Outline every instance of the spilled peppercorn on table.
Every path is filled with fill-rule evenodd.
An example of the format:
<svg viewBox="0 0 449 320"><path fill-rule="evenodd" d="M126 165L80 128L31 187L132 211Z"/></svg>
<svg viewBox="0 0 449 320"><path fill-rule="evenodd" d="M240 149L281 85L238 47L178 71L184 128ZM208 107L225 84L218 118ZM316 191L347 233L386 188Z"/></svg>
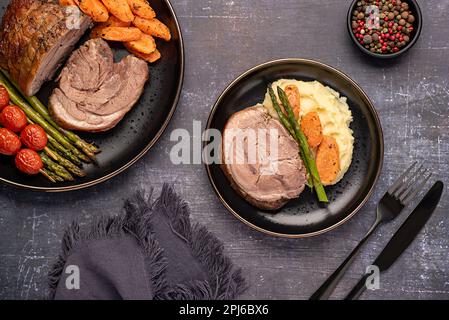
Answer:
<svg viewBox="0 0 449 320"><path fill-rule="evenodd" d="M394 178L414 160L423 160L435 173L435 177L449 183L449 41L447 36L449 0L434 0L420 1L424 17L424 27L420 40L412 50L395 61L376 61L362 54L350 40L346 26L346 15L350 0L282 0L275 3L271 0L226 1L188 0L172 0L184 34L187 55L185 84L179 107L166 133L153 149L127 172L105 183L86 190L62 194L40 194L0 185L0 299L40 299L46 294L46 273L59 252L63 230L74 218L88 221L97 215L117 213L124 199L138 189L153 186L158 190L164 182L172 182L183 198L189 202L193 220L202 222L224 242L226 251L243 270L250 287L243 299L304 299L309 297L356 245L373 222L375 204ZM171 147L176 143L170 141L170 131L179 128L187 129L192 135L194 119L205 124L211 107L225 86L239 74L256 64L274 59L288 57L313 58L334 66L346 73L361 85L377 107L385 135L385 165L374 195L365 207L345 225L330 233L314 238L295 240L271 238L248 228L228 213L214 194L202 165L174 165L168 160ZM449 299L449 198L445 194L439 208L424 230L398 262L381 279L381 289L364 293L362 299ZM370 264L411 210L407 210L395 223L383 227L365 248L334 294L333 298L342 298L359 278L366 265Z"/></svg>

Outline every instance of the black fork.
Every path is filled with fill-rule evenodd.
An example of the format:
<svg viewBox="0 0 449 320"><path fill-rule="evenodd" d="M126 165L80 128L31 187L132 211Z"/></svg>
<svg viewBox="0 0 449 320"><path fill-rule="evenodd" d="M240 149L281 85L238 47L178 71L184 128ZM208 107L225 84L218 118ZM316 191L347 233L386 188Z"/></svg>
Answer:
<svg viewBox="0 0 449 320"><path fill-rule="evenodd" d="M377 218L373 225L357 246L340 266L322 285L310 298L310 300L327 300L330 296L341 279L353 261L360 249L377 229L383 223L394 220L423 188L432 175L422 164L417 168L416 161L412 166L405 171L394 183L380 201L377 206Z"/></svg>

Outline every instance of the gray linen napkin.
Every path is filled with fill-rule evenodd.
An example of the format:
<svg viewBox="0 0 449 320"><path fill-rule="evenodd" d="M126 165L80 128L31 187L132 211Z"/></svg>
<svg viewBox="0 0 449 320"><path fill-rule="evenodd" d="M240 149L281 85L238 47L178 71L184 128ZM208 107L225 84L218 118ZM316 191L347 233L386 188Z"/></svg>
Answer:
<svg viewBox="0 0 449 320"><path fill-rule="evenodd" d="M189 218L189 210L187 204L177 196L172 187L164 184L160 197L153 202L150 195L146 200L143 192L139 192L131 199L125 202L125 213L114 217L100 217L89 227L81 227L79 223L74 222L66 231L62 241L62 252L49 273L50 299L136 299L149 300L156 299L197 300L234 299L245 290L247 286L240 269L234 267L230 259L224 255L222 243L203 226L196 224L192 225ZM74 265L79 270L79 289L66 283L72 281Z"/></svg>

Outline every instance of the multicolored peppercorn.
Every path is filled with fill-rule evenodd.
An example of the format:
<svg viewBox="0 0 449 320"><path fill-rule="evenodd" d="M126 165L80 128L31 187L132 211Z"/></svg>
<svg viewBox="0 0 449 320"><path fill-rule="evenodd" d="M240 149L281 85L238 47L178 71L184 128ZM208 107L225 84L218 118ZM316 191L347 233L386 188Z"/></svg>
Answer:
<svg viewBox="0 0 449 320"><path fill-rule="evenodd" d="M362 46L374 53L383 54L387 54L399 52L403 48L409 43L414 29L415 18L413 14L410 10L410 6L406 1L396 0L362 0L357 2L356 7L352 15L352 30L356 38Z"/></svg>

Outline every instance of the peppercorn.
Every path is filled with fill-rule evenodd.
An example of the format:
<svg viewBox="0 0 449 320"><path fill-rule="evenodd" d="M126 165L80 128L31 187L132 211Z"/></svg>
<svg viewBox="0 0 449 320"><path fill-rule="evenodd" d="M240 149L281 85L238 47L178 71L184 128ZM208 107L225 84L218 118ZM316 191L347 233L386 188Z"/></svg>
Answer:
<svg viewBox="0 0 449 320"><path fill-rule="evenodd" d="M371 44L372 42L372 36L368 35L365 35L363 39L363 41L367 44Z"/></svg>
<svg viewBox="0 0 449 320"><path fill-rule="evenodd" d="M413 23L415 21L415 17L413 15L409 15L407 20L409 23Z"/></svg>

